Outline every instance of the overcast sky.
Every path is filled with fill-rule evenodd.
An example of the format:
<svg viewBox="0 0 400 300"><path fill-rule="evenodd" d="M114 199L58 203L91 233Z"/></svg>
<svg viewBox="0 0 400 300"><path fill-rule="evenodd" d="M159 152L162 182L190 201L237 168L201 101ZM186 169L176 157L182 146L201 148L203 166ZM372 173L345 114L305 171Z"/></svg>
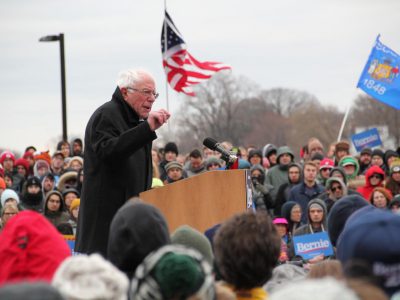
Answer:
<svg viewBox="0 0 400 300"><path fill-rule="evenodd" d="M109 100L115 88L115 81L119 71L133 67L143 67L154 74L161 95L156 104L156 108L166 107L164 74L161 62L160 38L164 5L163 1L116 0L112 1L87 0L77 1L43 0L0 0L0 73L1 133L0 147L21 152L29 145L35 145L39 150L54 149L56 141L60 139L62 131L59 42L39 43L38 39L43 36L63 32L65 37L68 126L68 135L83 137L86 124L90 116L97 107ZM286 0L274 1L256 0L247 2L236 0L168 0L167 5L168 11L184 38L192 55L199 60L219 61L231 65L234 75L243 75L254 81L263 89L282 87L300 89L313 94L324 104L333 104L344 110L347 104L359 93L355 86L368 57L377 34L381 33L381 41L396 51L400 52L400 0ZM182 102L182 96L170 90L170 110L174 113Z"/></svg>

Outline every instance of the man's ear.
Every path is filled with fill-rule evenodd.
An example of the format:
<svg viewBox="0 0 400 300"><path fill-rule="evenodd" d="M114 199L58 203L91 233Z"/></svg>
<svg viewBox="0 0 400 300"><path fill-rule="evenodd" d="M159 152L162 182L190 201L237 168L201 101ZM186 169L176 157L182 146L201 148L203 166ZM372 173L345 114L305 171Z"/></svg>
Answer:
<svg viewBox="0 0 400 300"><path fill-rule="evenodd" d="M121 93L124 99L126 100L128 92L127 88L123 87L121 88L120 89Z"/></svg>

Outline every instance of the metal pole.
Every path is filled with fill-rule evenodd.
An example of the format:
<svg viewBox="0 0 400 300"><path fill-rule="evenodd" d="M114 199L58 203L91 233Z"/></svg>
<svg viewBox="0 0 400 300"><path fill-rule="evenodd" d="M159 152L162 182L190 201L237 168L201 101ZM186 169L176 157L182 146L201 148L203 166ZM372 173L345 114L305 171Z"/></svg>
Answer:
<svg viewBox="0 0 400 300"><path fill-rule="evenodd" d="M339 133L337 140L339 142L341 140L344 128L350 111L351 107L351 102L349 102L343 119Z"/></svg>
<svg viewBox="0 0 400 300"><path fill-rule="evenodd" d="M60 50L61 74L61 78L62 98L62 121L63 139L64 141L68 141L67 130L67 119L66 98L66 88L65 69L65 65L64 44L64 35L65 34L61 33L59 34Z"/></svg>

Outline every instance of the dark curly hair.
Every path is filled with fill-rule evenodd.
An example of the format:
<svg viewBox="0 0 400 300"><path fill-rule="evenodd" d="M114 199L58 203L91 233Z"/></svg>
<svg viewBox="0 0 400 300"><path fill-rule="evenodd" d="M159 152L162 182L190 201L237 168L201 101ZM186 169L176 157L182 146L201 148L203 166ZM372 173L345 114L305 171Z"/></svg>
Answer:
<svg viewBox="0 0 400 300"><path fill-rule="evenodd" d="M261 211L259 212L248 212L235 215L224 223L217 232L214 241L214 248L216 264L224 280L233 285L237 289L250 289L258 286L262 286L272 275L272 270L276 266L280 252L281 239L278 235L270 217L266 212Z"/></svg>

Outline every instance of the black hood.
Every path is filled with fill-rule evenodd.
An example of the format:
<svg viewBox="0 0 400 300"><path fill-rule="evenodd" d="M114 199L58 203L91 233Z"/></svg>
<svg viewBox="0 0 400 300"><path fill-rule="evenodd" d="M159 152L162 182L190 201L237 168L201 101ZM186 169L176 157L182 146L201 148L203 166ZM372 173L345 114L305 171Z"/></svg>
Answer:
<svg viewBox="0 0 400 300"><path fill-rule="evenodd" d="M125 205L121 207L113 218L110 228L107 255L108 260L110 261L131 279L133 276L137 267L149 253L165 245L170 243L170 238L167 223L160 211L155 207L145 203L128 201Z"/></svg>

